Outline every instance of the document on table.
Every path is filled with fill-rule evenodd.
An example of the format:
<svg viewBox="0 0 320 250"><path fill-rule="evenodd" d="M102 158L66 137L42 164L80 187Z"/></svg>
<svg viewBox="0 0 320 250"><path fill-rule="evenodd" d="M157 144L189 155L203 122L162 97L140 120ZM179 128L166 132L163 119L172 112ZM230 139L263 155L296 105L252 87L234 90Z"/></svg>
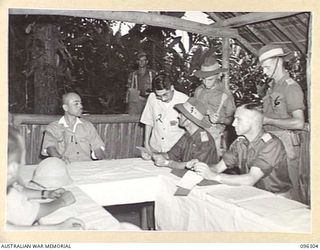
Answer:
<svg viewBox="0 0 320 250"><path fill-rule="evenodd" d="M206 186L220 184L222 183L212 180L208 180L204 179L196 185L201 186ZM171 173L179 177L183 177L184 175L188 170L186 169L173 169L172 168Z"/></svg>
<svg viewBox="0 0 320 250"><path fill-rule="evenodd" d="M192 189L196 184L200 183L203 179L204 178L194 172L195 171L187 171L182 178L178 181L176 185L183 188L188 189Z"/></svg>

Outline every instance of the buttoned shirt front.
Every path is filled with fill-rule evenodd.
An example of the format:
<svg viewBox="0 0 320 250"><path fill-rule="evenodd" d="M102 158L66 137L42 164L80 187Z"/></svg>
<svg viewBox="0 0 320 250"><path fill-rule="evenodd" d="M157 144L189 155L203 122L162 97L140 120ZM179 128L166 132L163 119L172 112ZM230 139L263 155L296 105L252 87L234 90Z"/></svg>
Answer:
<svg viewBox="0 0 320 250"><path fill-rule="evenodd" d="M91 160L91 153L95 150L100 148L104 151L104 144L92 123L84 119L76 118L76 122L73 128L69 127L65 120L64 116L59 120L51 123L46 127L44 139L43 141L42 152L43 155L47 155L47 147L54 146L58 150L59 154L66 157L71 161L86 161Z"/></svg>
<svg viewBox="0 0 320 250"><path fill-rule="evenodd" d="M191 135L187 132L182 136L179 140L171 149L168 153L169 159L180 162L187 162L193 159L197 159L201 162L208 163L206 164L211 165L217 163L218 159L217 153L214 140L210 134L206 131L202 129L198 129L195 133Z"/></svg>
<svg viewBox="0 0 320 250"><path fill-rule="evenodd" d="M154 149L159 152L168 152L172 147L180 138L184 134L185 130L179 127L179 119L178 121L179 113L174 108L175 105L179 103L183 103L188 100L188 96L178 91L174 90L173 97L171 101L167 103L157 99L155 93L150 94L140 120L141 123L148 125L152 127L152 131L150 141L150 146Z"/></svg>
<svg viewBox="0 0 320 250"><path fill-rule="evenodd" d="M289 177L287 163L287 156L283 145L279 138L269 133L260 133L254 141L250 142L245 137L238 137L232 144L227 152L223 155L223 159L228 168L239 167L241 174L246 174L250 172L251 167L255 167L260 168L264 175L255 185L258 188L266 190L275 193L284 193L291 189L291 183Z"/></svg>
<svg viewBox="0 0 320 250"><path fill-rule="evenodd" d="M283 119L292 118L292 112L296 110L303 110L305 109L303 92L299 84L295 81L286 73L278 82L273 81L271 82L266 94L266 95L263 99L263 108L264 114L268 117L276 119ZM266 131L277 130L283 130L275 126L269 125L265 125L264 127Z"/></svg>

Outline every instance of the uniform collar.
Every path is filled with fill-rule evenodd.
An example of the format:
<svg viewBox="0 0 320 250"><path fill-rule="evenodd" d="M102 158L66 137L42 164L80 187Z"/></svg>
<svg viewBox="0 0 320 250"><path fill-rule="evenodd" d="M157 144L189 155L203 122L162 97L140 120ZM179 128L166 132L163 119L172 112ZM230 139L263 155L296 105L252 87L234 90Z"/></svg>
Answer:
<svg viewBox="0 0 320 250"><path fill-rule="evenodd" d="M61 124L65 127L69 127L69 126L66 121L65 118L65 116L63 116L59 119L58 124ZM76 121L73 128L73 132L75 132L76 127L78 124L82 124L83 123L78 116L77 118L76 116Z"/></svg>
<svg viewBox="0 0 320 250"><path fill-rule="evenodd" d="M284 75L284 76L280 78L280 80L275 83L279 84L282 84L286 79L290 77L288 73L287 73L285 74Z"/></svg>
<svg viewBox="0 0 320 250"><path fill-rule="evenodd" d="M248 146L255 147L256 147L256 146L261 140L265 141L265 139L263 137L265 133L263 129L255 138L254 140L250 142L245 136L238 136L238 140L240 141L248 147Z"/></svg>
<svg viewBox="0 0 320 250"><path fill-rule="evenodd" d="M169 100L171 101L167 103L163 102L167 105L175 105L176 104L175 100L176 96L176 91L173 87L173 95L171 100Z"/></svg>
<svg viewBox="0 0 320 250"><path fill-rule="evenodd" d="M264 133L263 129L262 131L259 132L259 133L251 143L251 144L255 144L256 142L260 140Z"/></svg>

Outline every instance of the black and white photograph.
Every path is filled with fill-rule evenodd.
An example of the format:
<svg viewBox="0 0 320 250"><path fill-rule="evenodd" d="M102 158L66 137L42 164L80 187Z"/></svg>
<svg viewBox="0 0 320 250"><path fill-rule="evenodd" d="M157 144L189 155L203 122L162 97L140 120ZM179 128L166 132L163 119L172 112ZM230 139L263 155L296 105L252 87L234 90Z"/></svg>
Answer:
<svg viewBox="0 0 320 250"><path fill-rule="evenodd" d="M312 219L314 208L312 181L311 158L311 114L312 64L314 14L311 10L297 11L214 11L214 8L200 10L119 10L86 8L22 8L12 7L7 9L7 64L7 156L4 233L27 231L80 231L106 233L110 232L142 234L148 232L157 237L158 233L257 233L292 234L303 237L313 233L314 223Z"/></svg>

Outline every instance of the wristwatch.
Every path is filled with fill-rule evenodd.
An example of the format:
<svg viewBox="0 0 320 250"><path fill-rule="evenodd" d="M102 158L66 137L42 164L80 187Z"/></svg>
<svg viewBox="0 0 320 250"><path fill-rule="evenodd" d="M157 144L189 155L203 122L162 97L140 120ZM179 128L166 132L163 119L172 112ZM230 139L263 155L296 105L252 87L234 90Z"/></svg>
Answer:
<svg viewBox="0 0 320 250"><path fill-rule="evenodd" d="M41 199L45 199L49 197L45 196L45 192L48 190L41 190Z"/></svg>

